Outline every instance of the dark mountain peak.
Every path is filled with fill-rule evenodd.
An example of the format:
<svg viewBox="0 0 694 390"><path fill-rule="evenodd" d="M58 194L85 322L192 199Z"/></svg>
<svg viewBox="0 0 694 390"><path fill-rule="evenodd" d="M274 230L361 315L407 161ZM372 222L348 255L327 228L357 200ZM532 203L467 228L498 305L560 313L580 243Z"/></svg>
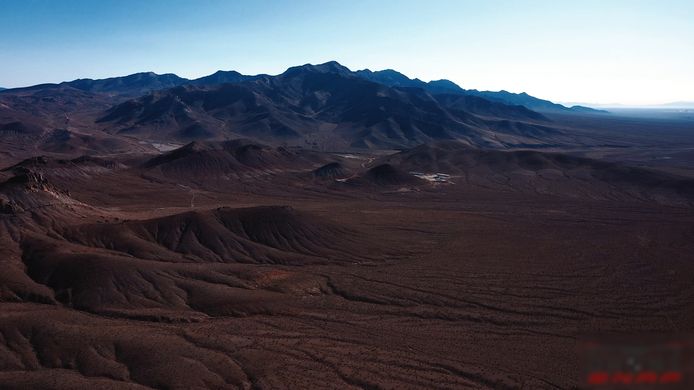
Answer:
<svg viewBox="0 0 694 390"><path fill-rule="evenodd" d="M177 75L172 73L158 74L154 72L150 71L146 72L137 73L127 76L123 77L123 79L128 80L148 80L152 79L167 80L181 81L183 82L188 80Z"/></svg>
<svg viewBox="0 0 694 390"><path fill-rule="evenodd" d="M206 77L211 77L213 76L218 77L231 75L236 76L242 76L242 74L236 71L232 70L231 71L218 70L212 74Z"/></svg>
<svg viewBox="0 0 694 390"><path fill-rule="evenodd" d="M434 80L427 83L427 89L435 93L463 93L466 91L455 83L449 80L445 79L438 80Z"/></svg>
<svg viewBox="0 0 694 390"><path fill-rule="evenodd" d="M100 82L105 83L119 81L133 81L140 80L163 79L168 79L185 80L176 75L171 73L161 74L161 75L151 71L146 72L141 72L130 74L131 75L113 77L102 79L81 78L68 82L61 83L71 85L90 82Z"/></svg>
<svg viewBox="0 0 694 390"><path fill-rule="evenodd" d="M352 72L346 67L342 65L335 61L331 61L321 64L305 64L300 66L292 67L286 70L282 75L292 75L301 72L329 73L334 73L342 75L352 75Z"/></svg>
<svg viewBox="0 0 694 390"><path fill-rule="evenodd" d="M378 75L383 77L387 77L393 80L407 81L411 81L408 77L401 73L395 70L391 69L383 69L385 70L375 71L370 71L366 70L366 71L372 73L370 74Z"/></svg>
<svg viewBox="0 0 694 390"><path fill-rule="evenodd" d="M453 88L461 88L458 84L446 79L441 79L437 80L433 80L428 83L428 84L432 85L445 86Z"/></svg>
<svg viewBox="0 0 694 390"><path fill-rule="evenodd" d="M141 72L125 76L102 79L78 79L73 81L61 83L60 85L66 85L80 90L89 92L113 94L129 96L137 96L154 91L173 87L184 84L189 81L176 75L171 73L161 74L157 74L153 72Z"/></svg>
<svg viewBox="0 0 694 390"><path fill-rule="evenodd" d="M405 75L392 69L388 69L377 71L373 71L366 69L354 72L357 76L371 81L393 87L413 87L426 89L426 83L418 79L410 79Z"/></svg>
<svg viewBox="0 0 694 390"><path fill-rule="evenodd" d="M257 76L250 76L244 75L234 70L228 71L219 70L214 73L210 75L202 77L191 81L191 84L196 85L210 86L214 85L230 83L237 83L252 79Z"/></svg>
<svg viewBox="0 0 694 390"><path fill-rule="evenodd" d="M401 87L420 88L433 93L463 93L466 91L456 84L449 80L444 79L431 81L427 83L417 78L411 79L407 76L393 69L388 69L377 71L372 71L368 69L357 71L354 74L365 79L378 83L393 87Z"/></svg>
<svg viewBox="0 0 694 390"><path fill-rule="evenodd" d="M129 75L123 76L120 78L127 79L133 79L154 78L160 75L152 71L146 71L144 72L137 72ZM112 78L106 78L109 79L114 79L118 77L114 77Z"/></svg>
<svg viewBox="0 0 694 390"><path fill-rule="evenodd" d="M345 73L351 73L350 69L340 64L336 61L330 61L325 63L316 65L313 67L316 69L324 72Z"/></svg>

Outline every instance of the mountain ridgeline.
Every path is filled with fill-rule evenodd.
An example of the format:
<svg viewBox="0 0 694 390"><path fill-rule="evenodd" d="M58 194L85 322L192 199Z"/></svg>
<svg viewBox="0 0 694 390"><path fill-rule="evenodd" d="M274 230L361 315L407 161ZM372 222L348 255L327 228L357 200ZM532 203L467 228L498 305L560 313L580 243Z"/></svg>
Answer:
<svg viewBox="0 0 694 390"><path fill-rule="evenodd" d="M336 62L329 63L293 67L279 75L244 75L234 71L219 71L211 75L192 80L172 74L139 73L128 76L96 80L86 79L7 90L0 93L0 126L6 117L26 127L33 126L51 130L61 126L76 126L78 119L83 128L97 127L105 135L113 137L171 142L249 138L268 143L336 150L347 148L372 149L398 149L438 140L455 140L481 147L506 147L570 143L570 138L543 114L577 110L522 94L465 90L449 80L425 82L407 77L393 70L376 71L362 70L354 72Z"/></svg>
<svg viewBox="0 0 694 390"><path fill-rule="evenodd" d="M427 82L417 79L411 79L403 74L391 69L372 71L368 69L352 71L336 62L332 61L314 66L309 64L289 69L305 68L309 67L326 72L334 72L345 76L350 75L392 87L401 87L420 88L435 94L459 94L471 96L476 96L508 105L521 105L529 109L542 112L600 112L602 111L580 106L568 107L531 96L526 93L513 93L505 91L480 91L472 89L466 90L450 80L443 79ZM235 71L225 71L219 70L213 74L195 79L187 79L170 73L164 74L158 74L151 72L145 72L137 73L126 76L101 79L81 79L53 84L43 84L27 87L9 89L9 92L69 88L88 92L107 93L112 95L134 97L155 91L184 85L207 86L214 86L226 83L237 83L269 76L265 75L244 75ZM0 91L8 89L0 87Z"/></svg>
<svg viewBox="0 0 694 390"><path fill-rule="evenodd" d="M150 139L189 141L201 139L252 138L262 141L302 146L317 145L327 149L357 148L388 149L408 147L435 140L459 140L469 144L488 147L502 147L553 142L565 137L544 115L519 105L511 105L463 93L442 93L427 89L375 81L334 62L294 67L277 76L264 75L247 77L236 74L220 73L173 88L155 91L139 98L128 100L109 109L97 121L108 133L133 135ZM229 83L213 84L217 79L238 80Z"/></svg>

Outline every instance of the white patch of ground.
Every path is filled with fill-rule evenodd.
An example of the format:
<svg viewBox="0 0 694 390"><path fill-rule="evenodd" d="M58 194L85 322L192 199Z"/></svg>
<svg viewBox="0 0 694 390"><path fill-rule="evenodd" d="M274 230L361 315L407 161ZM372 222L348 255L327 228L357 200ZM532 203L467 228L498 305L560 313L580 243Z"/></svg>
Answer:
<svg viewBox="0 0 694 390"><path fill-rule="evenodd" d="M451 175L443 173L432 173L412 172L408 172L412 175L424 180L435 183L439 183L454 184L451 180Z"/></svg>
<svg viewBox="0 0 694 390"><path fill-rule="evenodd" d="M350 154L340 154L339 156L344 158L353 159L365 159L362 157Z"/></svg>
<svg viewBox="0 0 694 390"><path fill-rule="evenodd" d="M180 144L174 143L163 143L155 142L141 141L138 143L149 145L161 152L166 152L179 148L184 145Z"/></svg>

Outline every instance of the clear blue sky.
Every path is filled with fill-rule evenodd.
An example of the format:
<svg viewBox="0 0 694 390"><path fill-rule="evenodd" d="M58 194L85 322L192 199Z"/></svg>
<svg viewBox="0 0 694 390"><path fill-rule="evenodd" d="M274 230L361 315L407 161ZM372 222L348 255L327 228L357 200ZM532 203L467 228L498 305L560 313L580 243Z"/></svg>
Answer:
<svg viewBox="0 0 694 390"><path fill-rule="evenodd" d="M168 72L193 78L222 69L248 73L279 73L291 65L336 60L353 69L393 69L424 80L448 78L466 88L521 91L556 101L645 104L694 99L694 1L587 0L507 1L486 0L420 1L350 1L334 0L314 1L118 0L55 1L51 0L0 0L0 86L13 87L75 79L80 77L101 78L143 71Z"/></svg>

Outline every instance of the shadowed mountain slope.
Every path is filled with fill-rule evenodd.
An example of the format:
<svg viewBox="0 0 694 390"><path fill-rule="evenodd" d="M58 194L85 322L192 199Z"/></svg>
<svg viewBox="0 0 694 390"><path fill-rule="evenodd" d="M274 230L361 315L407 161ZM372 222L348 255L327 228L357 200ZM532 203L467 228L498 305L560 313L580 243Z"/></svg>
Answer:
<svg viewBox="0 0 694 390"><path fill-rule="evenodd" d="M439 80L426 83L391 70L376 72L366 70L354 72L334 61L322 64L295 66L276 76L263 75L249 76L232 71L221 71L192 81L169 73L160 75L150 72L98 80L86 79L0 91L0 126L19 124L41 130L31 143L33 148L45 152L69 154L100 152L110 147L146 149L151 143L185 143L198 140L221 140L247 137L262 142L280 145L309 146L323 150L368 149L399 149L439 140L461 140L467 143L487 147L503 148L521 145L575 145L578 141L544 116L532 110L537 99L521 94L524 99L511 99L513 94L495 93L491 95L464 90L448 80ZM10 148L22 149L21 142L4 130ZM58 130L65 132L63 138L45 135ZM556 109L562 107L542 100Z"/></svg>
<svg viewBox="0 0 694 390"><path fill-rule="evenodd" d="M137 96L158 90L175 87L189 81L174 74L158 74L151 72L143 72L125 76L102 79L80 79L53 84L41 84L33 86L13 89L3 91L4 94L12 93L12 94L36 91L54 91L69 88L91 93L111 95L133 96Z"/></svg>
<svg viewBox="0 0 694 390"><path fill-rule="evenodd" d="M92 93L124 97L135 97L159 90L167 89L183 85L216 86L227 83L237 83L264 77L272 77L265 75L244 75L235 71L226 71L220 70L212 74L195 79L186 79L170 73L164 74L157 74L153 72L144 72L123 76L100 79L80 79L58 83L49 83L10 89L0 88L0 90L11 94L35 91L57 91L61 89L70 88ZM462 94L472 96L479 96L494 102L500 102L507 105L522 105L532 110L547 111L583 111L600 112L589 108L578 106L568 108L558 104L531 96L525 93L512 93L505 91L494 92L490 91L466 90L449 80L444 79L427 82L417 79L411 79L401 73L391 69L372 71L368 69L352 71L333 60L323 64L313 65L309 64L289 69L310 68L315 71L354 76L392 87L405 87L420 88L436 94Z"/></svg>
<svg viewBox="0 0 694 390"><path fill-rule="evenodd" d="M202 212L190 212L144 221L135 221L118 224L84 225L69 229L62 234L68 241L90 247L107 249L128 254L139 258L168 261L263 263L311 263L357 259L364 248L355 248L354 254L345 249L365 238L360 234L286 207L259 207L244 209L231 209L225 208ZM181 254L182 258L171 253Z"/></svg>
<svg viewBox="0 0 694 390"><path fill-rule="evenodd" d="M392 186L415 185L420 185L425 183L424 181L390 164L381 164L371 168L358 178L350 180L350 183L363 184L370 184L378 186Z"/></svg>
<svg viewBox="0 0 694 390"><path fill-rule="evenodd" d="M189 183L210 183L210 181L226 181L243 177L252 177L283 172L300 171L311 169L323 163L326 157L315 152L304 150L292 150L281 147L276 148L251 142L247 140L236 140L217 143L213 142L193 142L182 147L152 158L144 162L139 168L144 174L161 176L178 182L185 181Z"/></svg>
<svg viewBox="0 0 694 390"><path fill-rule="evenodd" d="M427 82L417 79L411 79L404 75L396 71L391 69L379 71L371 71L366 69L354 72L360 77L376 82L395 87L411 87L424 89L435 94L449 94L480 97L486 100L512 106L523 106L528 109L543 112L576 112L599 113L603 111L580 106L568 107L531 96L526 93L513 93L505 91L489 91L467 90L462 88L453 82L449 80L444 79Z"/></svg>
<svg viewBox="0 0 694 390"><path fill-rule="evenodd" d="M332 162L315 169L313 172L314 177L324 179L335 179L344 178L348 176L349 172L341 163L337 162Z"/></svg>
<svg viewBox="0 0 694 390"><path fill-rule="evenodd" d="M259 77L243 75L235 71L224 71L220 70L210 75L191 80L170 73L164 74L157 74L153 72L144 72L123 76L100 79L80 79L58 83L48 83L25 87L8 89L0 89L7 95L37 93L49 94L71 89L98 95L104 95L108 97L137 97L154 91L167 89L188 84L202 86L218 85L226 83L236 83Z"/></svg>
<svg viewBox="0 0 694 390"><path fill-rule="evenodd" d="M112 108L98 120L110 133L134 135L156 139L216 139L232 137L247 137L267 142L282 142L298 145L312 144L337 148L398 148L441 139L457 139L473 144L499 147L519 143L540 143L535 134L517 130L542 124L547 130L543 137L569 139L561 131L551 128L544 117L522 107L510 107L473 98L437 97L420 88L393 88L357 77L345 67L333 62L319 65L307 65L291 68L279 76L261 76L249 81L204 89L188 86L157 92L135 100L128 101ZM516 123L511 126L500 125L500 120Z"/></svg>

